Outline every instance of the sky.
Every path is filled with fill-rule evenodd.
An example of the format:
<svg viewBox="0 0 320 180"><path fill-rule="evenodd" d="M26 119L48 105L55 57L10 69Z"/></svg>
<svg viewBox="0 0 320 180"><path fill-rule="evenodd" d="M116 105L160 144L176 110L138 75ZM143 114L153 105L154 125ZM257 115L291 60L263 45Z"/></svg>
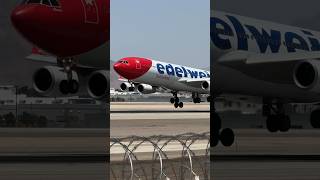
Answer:
<svg viewBox="0 0 320 180"><path fill-rule="evenodd" d="M137 56L151 58L162 61L196 67L209 67L210 49L209 50L210 41L209 32L210 26L209 22L210 10L210 4L209 0L203 0L199 1L191 0L163 0L159 1L147 0L111 0L111 59L115 61L127 56Z"/></svg>

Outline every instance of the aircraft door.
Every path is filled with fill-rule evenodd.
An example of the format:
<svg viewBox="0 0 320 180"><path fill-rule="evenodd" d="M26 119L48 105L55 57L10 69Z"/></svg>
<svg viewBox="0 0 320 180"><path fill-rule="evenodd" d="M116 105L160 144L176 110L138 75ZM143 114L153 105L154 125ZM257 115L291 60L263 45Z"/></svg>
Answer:
<svg viewBox="0 0 320 180"><path fill-rule="evenodd" d="M98 24L99 22L99 15L98 8L96 0L82 0L82 5L84 6L85 18L85 23L87 23Z"/></svg>

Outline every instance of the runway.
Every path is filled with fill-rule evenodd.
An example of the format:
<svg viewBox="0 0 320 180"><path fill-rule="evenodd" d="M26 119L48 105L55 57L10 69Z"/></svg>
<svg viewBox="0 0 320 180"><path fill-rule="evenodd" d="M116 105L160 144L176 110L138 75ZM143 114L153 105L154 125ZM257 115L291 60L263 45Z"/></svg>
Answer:
<svg viewBox="0 0 320 180"><path fill-rule="evenodd" d="M255 179L268 180L319 180L320 178L320 173L319 169L320 165L320 162L311 162L295 161L279 162L275 161L271 162L266 162L262 161L256 162L249 162L244 161L240 162L219 162L213 163L212 169L212 174L215 180L257 180Z"/></svg>
<svg viewBox="0 0 320 180"><path fill-rule="evenodd" d="M44 180L42 179L51 180L71 180L75 179L80 180L106 180L109 176L106 163L18 163L0 163L0 175L1 179L6 180Z"/></svg>
<svg viewBox="0 0 320 180"><path fill-rule="evenodd" d="M164 135L174 135L181 134L189 132L197 132L195 133L210 132L210 123L209 116L210 118L209 104L205 103L201 104L185 103L184 108L174 108L171 103L111 103L110 126L111 124L111 137L124 137L134 135L141 136Z"/></svg>

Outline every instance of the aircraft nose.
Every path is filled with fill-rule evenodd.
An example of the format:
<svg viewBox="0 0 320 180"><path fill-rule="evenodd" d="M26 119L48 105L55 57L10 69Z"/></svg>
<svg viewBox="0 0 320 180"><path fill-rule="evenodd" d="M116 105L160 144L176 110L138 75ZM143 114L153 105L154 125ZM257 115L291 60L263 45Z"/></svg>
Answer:
<svg viewBox="0 0 320 180"><path fill-rule="evenodd" d="M114 70L118 72L121 68L121 63L118 62L113 65Z"/></svg>
<svg viewBox="0 0 320 180"><path fill-rule="evenodd" d="M33 6L28 7L22 6L18 6L12 11L11 15L11 19L12 23L18 31L24 34L26 30L26 25L32 26L35 19L34 17L35 7Z"/></svg>
<svg viewBox="0 0 320 180"><path fill-rule="evenodd" d="M69 9L64 6L53 8L44 4L30 3L18 5L11 13L11 21L16 31L20 33L24 38L39 48L49 53L59 57L70 57L82 54L98 47L107 42L108 33L107 27L101 25L106 22L101 20L101 24L93 24L83 23L82 15L86 16L82 11L82 7L74 7L76 10Z"/></svg>

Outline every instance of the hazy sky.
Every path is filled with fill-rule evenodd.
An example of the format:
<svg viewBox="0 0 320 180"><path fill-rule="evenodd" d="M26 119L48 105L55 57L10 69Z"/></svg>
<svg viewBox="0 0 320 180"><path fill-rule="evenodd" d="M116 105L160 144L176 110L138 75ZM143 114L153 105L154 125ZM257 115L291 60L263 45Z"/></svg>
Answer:
<svg viewBox="0 0 320 180"><path fill-rule="evenodd" d="M210 8L210 4L209 0L203 0L199 1L191 0L163 0L159 1L145 0L111 0L111 60L117 60L122 57L129 56L137 56L148 57L163 61L180 64L198 67L209 67L209 46L210 42L209 31L210 26L209 22Z"/></svg>

